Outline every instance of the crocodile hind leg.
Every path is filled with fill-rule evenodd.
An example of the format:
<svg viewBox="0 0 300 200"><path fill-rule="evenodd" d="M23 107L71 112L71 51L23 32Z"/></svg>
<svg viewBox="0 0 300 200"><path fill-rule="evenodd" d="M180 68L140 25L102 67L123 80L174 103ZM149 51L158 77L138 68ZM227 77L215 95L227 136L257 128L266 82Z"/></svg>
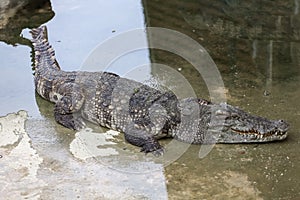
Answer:
<svg viewBox="0 0 300 200"><path fill-rule="evenodd" d="M62 125L66 127L71 129L76 130L82 129L85 125L85 124L83 120L80 116L79 112L83 104L84 100L84 98L82 90L78 84L74 83L66 83L62 85L61 85L58 90L58 95L54 95L54 96L57 100L55 104L54 113L55 120ZM57 97L60 96L60 98Z"/></svg>

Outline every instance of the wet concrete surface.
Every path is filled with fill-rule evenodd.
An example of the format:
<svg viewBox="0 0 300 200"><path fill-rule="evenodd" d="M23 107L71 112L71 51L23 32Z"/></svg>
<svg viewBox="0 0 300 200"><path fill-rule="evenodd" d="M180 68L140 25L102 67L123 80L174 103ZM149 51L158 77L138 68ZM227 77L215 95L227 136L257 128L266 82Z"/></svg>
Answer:
<svg viewBox="0 0 300 200"><path fill-rule="evenodd" d="M133 168L123 168L120 164L121 160L115 161L117 165L114 169L114 159L110 160L110 165L96 158L119 154L115 148L106 146L113 146L114 142L110 142L111 137L116 134L109 131L105 134L96 133L92 133L90 129L83 130L75 134L75 137L69 145L60 139L59 130L55 130L53 126L45 120L28 119L27 113L23 111L0 118L1 130L0 134L1 138L1 199L46 199L146 199L166 199L167 195L165 185L165 180L162 166L149 161L146 164L138 160L131 160L130 164ZM140 169L135 172L133 167Z"/></svg>
<svg viewBox="0 0 300 200"><path fill-rule="evenodd" d="M0 76L0 160L0 196L4 199L300 199L300 160L299 156L300 104L299 40L292 38L277 37L289 27L280 25L279 21L273 27L273 20L268 20L270 29L278 27L276 34L267 35L265 31L259 31L260 35L247 34L247 26L239 20L232 20L232 16L245 14L245 7L230 14L229 10L239 5L239 1L204 2L201 11L196 9L197 1L190 1L185 3L174 1L143 1L143 5L132 1L102 2L84 3L77 1L66 3L51 1L55 17L47 23L51 43L54 47L61 67L67 70L77 70L95 47L104 40L124 31L144 26L144 21L150 26L159 26L174 29L184 33L195 39L206 48L219 68L225 85L225 90L228 102L252 113L274 119L283 118L291 124L288 138L281 142L262 144L215 145L206 157L199 159L199 153L203 146L194 145L182 146L171 139L162 141L169 154L162 158L158 158L140 153L139 149L125 142L122 133L113 132L88 123L88 129L77 132L66 129L55 123L52 111L53 105L36 96L34 90L29 46L19 45L15 47L0 42L0 54L3 61ZM209 92L203 80L186 61L159 51L150 51L150 61L162 63L172 66L189 81L198 96L209 99ZM297 1L290 4L280 1L280 10L275 9L273 4L268 6L262 5L266 13L273 13L271 19L279 15L283 23L290 10L294 27L297 27ZM169 158L182 150L183 155L177 154L173 160ZM145 62L149 61L149 54L145 53ZM119 63L129 67L128 61ZM116 3L122 7L123 11L117 9ZM124 15L126 9L127 20L122 20ZM240 30L237 35L233 30ZM8 41L21 41L13 39ZM249 15L250 20L254 15Z"/></svg>

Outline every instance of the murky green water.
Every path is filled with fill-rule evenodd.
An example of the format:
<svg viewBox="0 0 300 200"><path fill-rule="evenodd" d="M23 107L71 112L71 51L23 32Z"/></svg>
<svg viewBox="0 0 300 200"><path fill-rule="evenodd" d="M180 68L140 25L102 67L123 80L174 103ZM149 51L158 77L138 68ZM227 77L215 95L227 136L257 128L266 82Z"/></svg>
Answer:
<svg viewBox="0 0 300 200"><path fill-rule="evenodd" d="M300 138L299 134L300 126L300 88L300 31L299 1L235 1L231 0L217 1L179 1L175 0L137 1L77 1L63 2L52 0L51 5L46 1L42 6L30 5L18 12L6 22L2 21L0 28L0 52L2 64L0 76L0 116L26 109L30 118L26 121L26 132L29 137L28 155L23 152L23 157L39 161L31 165L37 168L36 173L8 164L18 157L11 157L23 139L8 146L0 146L1 185L0 190L1 196L7 198L20 193L22 197L46 199L69 198L94 199L249 199L300 199ZM138 149L124 142L122 135L114 136L113 144L102 143L101 149L94 140L106 140L94 133L105 131L90 124L92 130L82 133L75 133L56 124L52 116L52 105L35 95L32 76L29 41L19 36L22 29L37 26L42 23L46 23L49 33L50 41L54 48L61 67L66 70L88 69L83 65L99 44L123 32L146 26L163 27L181 32L198 42L208 51L219 70L224 84L227 101L252 113L270 118L287 120L291 126L288 139L282 142L264 144L238 145L216 145L208 155L201 159L199 157L200 146L192 145L175 161L164 167L161 163L150 156L140 154ZM174 70L179 77L185 77L191 87L199 97L210 99L211 92L205 81L193 66L185 60L167 51L142 49L122 55L111 64L109 70L122 74L128 74L139 81L150 76L159 76L165 84L176 89L175 82L168 74L164 74L155 67L149 68L149 62L163 64ZM141 38L151 44L151 37L141 34ZM34 182L33 186L26 188L22 183L26 177L26 184ZM109 56L116 46L112 45L105 53ZM8 180L14 180L17 184L10 188ZM162 142L173 151L180 151L171 149L169 140ZM108 157L101 153L103 149L112 154ZM28 30L22 33L28 38ZM4 121L1 127L1 132L4 128ZM117 156L111 152L118 152ZM179 41L169 41L175 43Z"/></svg>

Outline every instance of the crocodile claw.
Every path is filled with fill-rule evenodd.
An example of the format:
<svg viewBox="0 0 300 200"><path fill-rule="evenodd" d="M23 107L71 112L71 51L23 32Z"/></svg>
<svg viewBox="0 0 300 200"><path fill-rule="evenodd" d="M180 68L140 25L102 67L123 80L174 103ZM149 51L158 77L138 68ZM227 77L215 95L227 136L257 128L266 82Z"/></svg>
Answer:
<svg viewBox="0 0 300 200"><path fill-rule="evenodd" d="M85 123L81 117L77 117L79 118L74 118L73 122L72 120L72 127L73 125L72 129L74 130L78 130L77 131L82 129L85 128L86 124Z"/></svg>
<svg viewBox="0 0 300 200"><path fill-rule="evenodd" d="M164 154L164 150L163 146L162 146L157 143L147 143L143 145L141 149L141 152L143 152L147 154L147 153L151 152L154 156L159 157L157 156L162 156Z"/></svg>
<svg viewBox="0 0 300 200"><path fill-rule="evenodd" d="M62 125L70 129L77 130L83 129L86 126L84 121L82 117L78 116L77 116L74 114L61 114L55 113L55 120Z"/></svg>

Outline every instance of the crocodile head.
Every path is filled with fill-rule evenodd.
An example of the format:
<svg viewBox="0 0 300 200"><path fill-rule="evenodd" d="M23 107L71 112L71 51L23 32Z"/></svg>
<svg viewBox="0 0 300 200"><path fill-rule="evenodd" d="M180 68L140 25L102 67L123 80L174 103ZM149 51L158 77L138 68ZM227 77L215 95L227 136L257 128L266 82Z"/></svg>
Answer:
<svg viewBox="0 0 300 200"><path fill-rule="evenodd" d="M209 124L208 122L208 132L212 133L214 138L217 143L252 143L267 142L286 139L289 126L285 121L281 120L270 120L265 118L252 115L236 107L223 103L221 104L211 104L210 107L211 119Z"/></svg>

